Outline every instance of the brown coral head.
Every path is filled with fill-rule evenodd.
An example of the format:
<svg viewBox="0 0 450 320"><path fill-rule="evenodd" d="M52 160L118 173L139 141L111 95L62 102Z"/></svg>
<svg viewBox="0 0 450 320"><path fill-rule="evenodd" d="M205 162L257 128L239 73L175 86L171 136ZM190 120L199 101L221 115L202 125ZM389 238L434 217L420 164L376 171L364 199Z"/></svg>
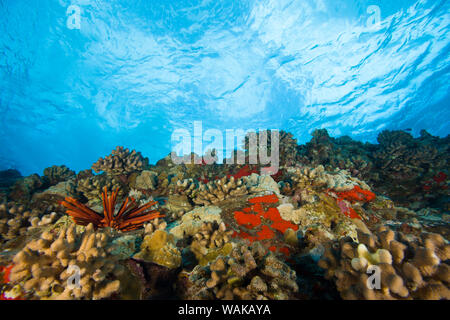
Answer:
<svg viewBox="0 0 450 320"><path fill-rule="evenodd" d="M110 227L122 231L132 231L140 228L147 222L156 218L165 217L161 213L155 210L149 210L158 202L152 201L142 206L138 206L134 198L126 198L115 215L115 210L118 191L118 187L108 198L107 189L105 186L102 193L103 207L103 214L98 213L75 199L67 196L64 201L60 203L67 208L66 212L73 220L76 224L87 226L90 222L97 228Z"/></svg>

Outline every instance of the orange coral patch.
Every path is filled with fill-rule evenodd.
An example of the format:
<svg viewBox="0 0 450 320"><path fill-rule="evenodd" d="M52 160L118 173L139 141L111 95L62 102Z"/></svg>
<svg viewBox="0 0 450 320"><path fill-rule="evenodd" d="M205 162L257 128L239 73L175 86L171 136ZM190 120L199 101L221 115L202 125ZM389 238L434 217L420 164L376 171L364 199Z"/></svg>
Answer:
<svg viewBox="0 0 450 320"><path fill-rule="evenodd" d="M361 219L361 217L357 214L355 210L351 208L349 208L349 210L350 211L346 212L346 214L349 218L356 219L362 220Z"/></svg>
<svg viewBox="0 0 450 320"><path fill-rule="evenodd" d="M340 192L336 192L340 199L341 198L351 202L355 202L360 201L365 202L369 202L375 199L376 195L373 192L366 190L361 189L357 184L352 190Z"/></svg>
<svg viewBox="0 0 450 320"><path fill-rule="evenodd" d="M235 211L234 214L235 219L239 224L244 226L250 229L252 229L257 226L261 224L261 218L256 214L247 214L243 212L239 211Z"/></svg>
<svg viewBox="0 0 450 320"><path fill-rule="evenodd" d="M260 231L256 234L258 235L257 239L260 240L272 239L275 235L274 231L269 228L268 226L264 225L263 227L262 225L261 231Z"/></svg>
<svg viewBox="0 0 450 320"><path fill-rule="evenodd" d="M11 271L14 265L12 264L6 267L2 266L0 266L0 272L3 273L3 283L9 283L10 279L9 278Z"/></svg>
<svg viewBox="0 0 450 320"><path fill-rule="evenodd" d="M283 253L286 257L289 257L290 253L289 248L285 247L283 247L279 249L279 252Z"/></svg>
<svg viewBox="0 0 450 320"><path fill-rule="evenodd" d="M249 202L253 204L258 203L276 203L279 201L277 196L274 194L270 195L268 195L257 197L250 199L249 198Z"/></svg>
<svg viewBox="0 0 450 320"><path fill-rule="evenodd" d="M257 203L253 205L252 205L250 209L255 212L260 214L264 213L264 211L261 203Z"/></svg>
<svg viewBox="0 0 450 320"><path fill-rule="evenodd" d="M273 222L282 220L282 219L277 209L275 208L269 208L263 215L263 217L272 221L274 221Z"/></svg>

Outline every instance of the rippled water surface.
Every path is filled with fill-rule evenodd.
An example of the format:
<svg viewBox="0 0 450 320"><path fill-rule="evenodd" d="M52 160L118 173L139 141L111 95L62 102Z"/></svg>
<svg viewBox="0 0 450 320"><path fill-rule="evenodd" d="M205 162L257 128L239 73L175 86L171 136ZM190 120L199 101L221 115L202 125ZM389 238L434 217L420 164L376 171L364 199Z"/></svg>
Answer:
<svg viewBox="0 0 450 320"><path fill-rule="evenodd" d="M118 144L138 149L153 162L169 153L171 133L177 128L193 129L193 120L203 120L203 129L276 128L291 131L300 142L308 141L314 128L327 128L332 136L347 134L363 141L374 141L379 131L385 129L411 129L415 136L422 128L442 137L450 133L449 55L450 41L450 1L356 0L162 1L51 0L33 1L0 0L0 169L17 168L24 174L39 172L52 164L65 164L76 170L88 168L98 157L108 154ZM67 9L71 6L80 9L80 28L74 28L73 11Z"/></svg>

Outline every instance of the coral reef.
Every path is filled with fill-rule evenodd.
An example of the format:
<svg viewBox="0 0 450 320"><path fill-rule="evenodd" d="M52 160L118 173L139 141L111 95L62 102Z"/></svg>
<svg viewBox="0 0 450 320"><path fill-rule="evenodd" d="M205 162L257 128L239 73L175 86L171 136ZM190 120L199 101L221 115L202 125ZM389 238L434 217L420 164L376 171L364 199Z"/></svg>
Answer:
<svg viewBox="0 0 450 320"><path fill-rule="evenodd" d="M378 144L356 142L348 137L331 138L325 129L313 131L311 141L299 146L291 133L280 131L279 149L280 153L279 169L265 164L250 164L250 151L259 153L260 143L255 150L250 150L250 134L244 137L244 150L234 150L225 164L219 164L216 150L211 151L212 160L193 153L183 155L184 163L174 164L171 153L152 166L139 152L119 147L87 169L76 173L63 165L46 168L42 177L37 174L24 177L16 170L0 171L0 299L326 299L449 299L450 213L448 167L450 139L434 137L423 130L417 139L405 131L382 131L378 137ZM271 131L266 129L252 136L258 140L267 134L269 156L273 151ZM81 281L76 286L78 269ZM380 279L373 276L381 270Z"/></svg>
<svg viewBox="0 0 450 320"><path fill-rule="evenodd" d="M280 165L285 166L291 166L295 164L297 160L298 154L298 148L297 141L291 133L280 130L278 134L279 153ZM258 143L258 147L254 150L250 150L250 141L251 137L250 134L246 134L244 144L245 142L246 157L248 157L251 152L256 152L258 155L260 151L261 139L263 143L266 141L267 154L270 155L272 151L272 130L264 130L253 134L252 136L255 138Z"/></svg>
<svg viewBox="0 0 450 320"><path fill-rule="evenodd" d="M362 143L355 141L348 137L331 138L325 129L313 131L311 141L299 147L299 162L312 166L323 165L328 171L338 168L347 170L350 174L365 181L377 192L387 195L402 205L418 208L424 208L428 206L442 206L442 202L448 203L448 182L446 182L448 174L448 164L450 152L450 136L442 139L432 136L423 129L418 138L413 138L410 133L403 131L384 131L379 134L378 139L379 144Z"/></svg>
<svg viewBox="0 0 450 320"><path fill-rule="evenodd" d="M17 202L26 203L30 201L33 193L45 187L46 183L45 179L44 179L37 174L32 175L18 179L12 187L8 195L9 199Z"/></svg>
<svg viewBox="0 0 450 320"><path fill-rule="evenodd" d="M182 239L188 236L193 236L200 231L204 223L212 222L216 222L220 224L222 221L221 214L222 210L218 207L214 206L205 206L196 208L189 212L183 215L181 219L174 224L170 230L170 233L174 235L178 239Z"/></svg>

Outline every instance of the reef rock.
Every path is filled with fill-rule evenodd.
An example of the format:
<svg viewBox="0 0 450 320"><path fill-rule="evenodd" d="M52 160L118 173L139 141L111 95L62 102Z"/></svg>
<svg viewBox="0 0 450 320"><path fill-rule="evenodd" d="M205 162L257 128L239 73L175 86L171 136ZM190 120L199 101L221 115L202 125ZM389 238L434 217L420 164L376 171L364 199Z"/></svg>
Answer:
<svg viewBox="0 0 450 320"><path fill-rule="evenodd" d="M249 190L253 193L262 192L270 193L274 193L279 196L280 196L280 192L279 187L276 181L269 175L259 175L255 173L252 173L251 175L246 178L246 185L251 189Z"/></svg>
<svg viewBox="0 0 450 320"><path fill-rule="evenodd" d="M146 262L156 263L157 264L171 269L178 268L181 264L182 259L181 257L181 253L175 245L174 236L162 230L157 230L150 235L146 235L141 246L141 251L137 253L134 257L136 259L142 260Z"/></svg>
<svg viewBox="0 0 450 320"><path fill-rule="evenodd" d="M146 170L144 170L137 176L133 187L139 190L155 190L157 185L157 173L152 171Z"/></svg>
<svg viewBox="0 0 450 320"><path fill-rule="evenodd" d="M197 208L185 214L181 219L170 231L177 239L181 239L186 236L193 236L197 233L201 231L203 223L216 221L219 225L222 222L221 213L222 210L218 207L214 206L206 206Z"/></svg>

